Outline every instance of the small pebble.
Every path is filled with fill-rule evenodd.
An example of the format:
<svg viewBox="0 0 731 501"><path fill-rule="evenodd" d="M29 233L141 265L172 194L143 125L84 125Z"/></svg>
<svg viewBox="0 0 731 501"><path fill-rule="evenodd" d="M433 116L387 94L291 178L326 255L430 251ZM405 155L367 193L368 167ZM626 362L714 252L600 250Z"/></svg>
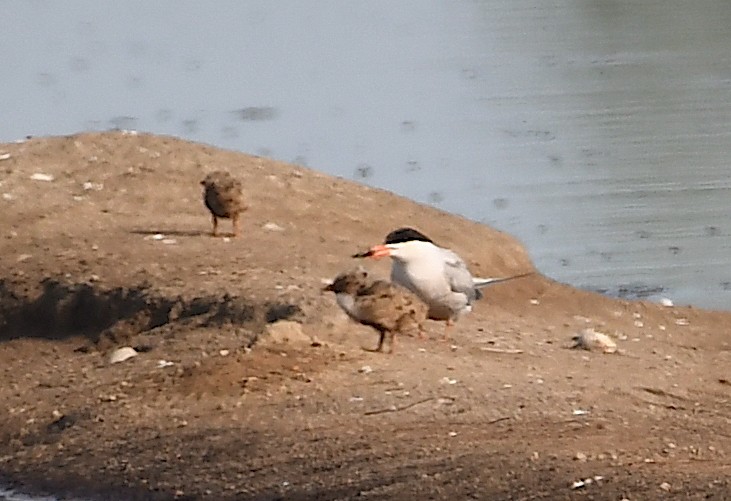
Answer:
<svg viewBox="0 0 731 501"><path fill-rule="evenodd" d="M267 222L261 227L267 231L271 231L280 232L284 231L284 228L277 224L273 222Z"/></svg>
<svg viewBox="0 0 731 501"><path fill-rule="evenodd" d="M582 488L587 484L582 480L577 480L572 483L571 488L573 490L581 488Z"/></svg>
<svg viewBox="0 0 731 501"><path fill-rule="evenodd" d="M99 183L88 182L84 182L82 186L85 191L89 191L92 190L97 191L101 191L103 188L103 184Z"/></svg>
<svg viewBox="0 0 731 501"><path fill-rule="evenodd" d="M54 180L54 176L52 175L41 173L35 173L29 177L31 180L42 181L50 182Z"/></svg>

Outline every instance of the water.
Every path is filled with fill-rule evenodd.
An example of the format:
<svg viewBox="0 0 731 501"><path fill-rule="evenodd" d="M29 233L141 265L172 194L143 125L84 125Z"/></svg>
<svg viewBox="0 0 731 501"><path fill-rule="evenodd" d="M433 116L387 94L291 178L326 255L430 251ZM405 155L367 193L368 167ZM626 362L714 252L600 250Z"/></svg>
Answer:
<svg viewBox="0 0 731 501"><path fill-rule="evenodd" d="M5 2L0 47L3 76L0 80L0 140L115 128L129 128L172 135L303 164L386 189L496 227L521 238L541 272L564 282L626 296L670 297L676 302L731 310L731 227L729 223L731 126L731 4L725 0L624 0L401 0L220 1L213 3L173 0L155 2L96 0L63 2L16 0Z"/></svg>

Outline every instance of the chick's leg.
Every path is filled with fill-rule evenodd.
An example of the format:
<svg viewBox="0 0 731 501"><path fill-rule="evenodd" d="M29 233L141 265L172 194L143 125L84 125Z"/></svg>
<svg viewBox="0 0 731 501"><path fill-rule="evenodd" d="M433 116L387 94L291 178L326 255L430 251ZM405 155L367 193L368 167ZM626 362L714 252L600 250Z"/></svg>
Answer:
<svg viewBox="0 0 731 501"><path fill-rule="evenodd" d="M213 227L212 232L212 236L217 238L218 234L218 219L215 214L212 214L212 225Z"/></svg>
<svg viewBox="0 0 731 501"><path fill-rule="evenodd" d="M392 331L388 333L389 339L390 337L389 344L389 348L388 352L389 354L394 352L395 336L395 332Z"/></svg>
<svg viewBox="0 0 731 501"><path fill-rule="evenodd" d="M239 236L240 232L239 219L239 215L235 213L232 217L233 236L235 237Z"/></svg>
<svg viewBox="0 0 731 501"><path fill-rule="evenodd" d="M382 351L384 341L385 337L385 331L379 331L379 341L377 346L375 350L379 352Z"/></svg>

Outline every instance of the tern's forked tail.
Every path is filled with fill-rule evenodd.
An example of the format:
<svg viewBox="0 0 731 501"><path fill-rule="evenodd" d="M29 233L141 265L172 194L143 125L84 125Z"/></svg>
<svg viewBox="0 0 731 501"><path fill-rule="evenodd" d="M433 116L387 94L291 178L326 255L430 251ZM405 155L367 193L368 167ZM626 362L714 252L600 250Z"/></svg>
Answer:
<svg viewBox="0 0 731 501"><path fill-rule="evenodd" d="M498 278L473 278L473 283L476 289L482 288L493 285L512 280L529 276L537 273L533 271L513 276Z"/></svg>

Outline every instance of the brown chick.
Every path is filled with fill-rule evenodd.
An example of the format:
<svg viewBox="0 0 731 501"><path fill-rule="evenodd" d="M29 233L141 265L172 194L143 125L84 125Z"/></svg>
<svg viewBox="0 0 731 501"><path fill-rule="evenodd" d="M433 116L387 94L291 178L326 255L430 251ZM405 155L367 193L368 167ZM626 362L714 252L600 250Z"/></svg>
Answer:
<svg viewBox="0 0 731 501"><path fill-rule="evenodd" d="M369 281L367 272L361 269L339 274L332 284L327 286L324 290L336 293L337 304L354 320L362 324L375 328L380 334L378 345L374 351L382 351L385 337L389 338L389 353L393 353L394 341L394 336L396 332L402 333L409 330L418 329L419 337L423 337L423 324L426 319L428 307L406 289L383 280Z"/></svg>
<svg viewBox="0 0 731 501"><path fill-rule="evenodd" d="M213 226L212 236L218 236L218 218L229 218L232 220L233 232L233 236L238 236L240 230L239 225L239 215L248 208L244 203L243 198L242 185L240 181L236 179L227 172L223 171L214 171L206 176L200 183L204 188L204 203L211 213Z"/></svg>

